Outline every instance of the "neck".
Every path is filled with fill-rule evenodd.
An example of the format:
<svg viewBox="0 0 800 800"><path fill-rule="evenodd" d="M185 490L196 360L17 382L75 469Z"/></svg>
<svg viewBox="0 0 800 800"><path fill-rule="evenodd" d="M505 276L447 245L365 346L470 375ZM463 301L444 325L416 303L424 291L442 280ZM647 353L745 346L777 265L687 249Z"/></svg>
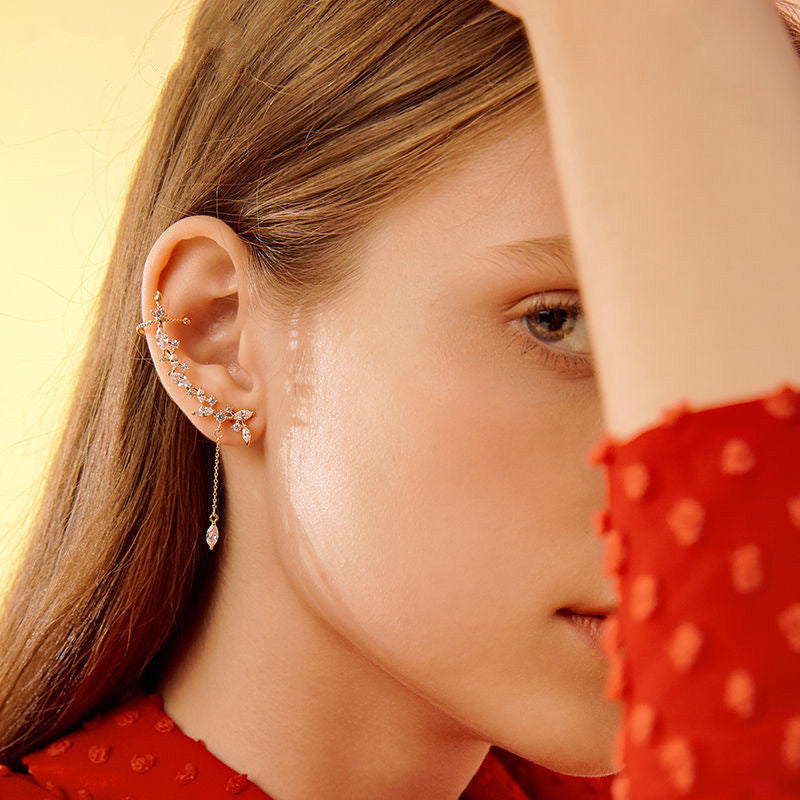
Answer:
<svg viewBox="0 0 800 800"><path fill-rule="evenodd" d="M248 536L228 514L224 546L214 551L218 562L206 602L182 640L175 642L155 688L164 698L164 709L190 738L203 739L210 752L233 769L244 773L266 793L287 800L313 800L330 795L355 800L415 798L419 800L456 800L480 766L490 746L358 650L309 607L288 582L270 547L257 548L267 537Z"/></svg>

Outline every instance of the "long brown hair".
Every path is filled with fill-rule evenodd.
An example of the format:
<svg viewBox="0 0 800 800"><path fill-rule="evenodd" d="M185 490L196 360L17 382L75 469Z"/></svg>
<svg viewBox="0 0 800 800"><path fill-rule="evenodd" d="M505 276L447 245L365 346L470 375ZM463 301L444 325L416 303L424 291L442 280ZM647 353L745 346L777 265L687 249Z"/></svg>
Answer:
<svg viewBox="0 0 800 800"><path fill-rule="evenodd" d="M542 110L535 72L522 22L483 0L202 0L188 28L184 49L169 75L153 113L149 135L135 168L104 282L98 294L68 414L49 463L21 565L7 593L0 622L0 760L18 770L20 756L63 733L87 715L114 705L156 676L168 644L200 613L215 561L200 539L207 524L214 446L189 421L162 388L143 339L137 335L143 262L158 234L181 217L202 213L223 219L249 247L251 302L320 303L347 284L364 230L379 213L480 145L484 134L503 131L512 116L529 119ZM792 31L800 42L800 23Z"/></svg>

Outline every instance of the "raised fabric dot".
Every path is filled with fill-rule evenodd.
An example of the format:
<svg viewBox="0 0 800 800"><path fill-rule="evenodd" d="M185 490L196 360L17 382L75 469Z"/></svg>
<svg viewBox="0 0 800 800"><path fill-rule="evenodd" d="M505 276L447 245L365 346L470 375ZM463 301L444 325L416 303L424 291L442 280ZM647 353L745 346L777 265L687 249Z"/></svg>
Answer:
<svg viewBox="0 0 800 800"><path fill-rule="evenodd" d="M4 764L0 764L0 777L3 777L11 773L11 769L6 765Z"/></svg>
<svg viewBox="0 0 800 800"><path fill-rule="evenodd" d="M761 403L768 414L780 419L790 419L797 413L798 407L798 399L796 394L788 384L784 384L777 393L767 397Z"/></svg>
<svg viewBox="0 0 800 800"><path fill-rule="evenodd" d="M154 755L148 753L141 755L134 755L131 759L130 763L132 771L139 773L143 773L149 770L154 766L156 759Z"/></svg>
<svg viewBox="0 0 800 800"><path fill-rule="evenodd" d="M600 439L590 451L587 457L587 461L591 464L598 465L605 463L607 464L612 462L614 458L614 452L618 442L608 433L604 432Z"/></svg>
<svg viewBox="0 0 800 800"><path fill-rule="evenodd" d="M759 546L749 543L738 548L730 554L731 572L731 577L734 588L738 591L744 593L757 589L763 582L763 570Z"/></svg>
<svg viewBox="0 0 800 800"><path fill-rule="evenodd" d="M175 724L173 720L167 716L163 716L156 721L153 726L155 730L161 733L167 733L175 729Z"/></svg>
<svg viewBox="0 0 800 800"><path fill-rule="evenodd" d="M611 796L612 800L628 800L630 796L630 779L624 775L617 775L612 780L610 788Z"/></svg>
<svg viewBox="0 0 800 800"><path fill-rule="evenodd" d="M800 770L800 714L795 714L788 719L784 729L784 733L782 743L781 757L784 764L791 770Z"/></svg>
<svg viewBox="0 0 800 800"><path fill-rule="evenodd" d="M635 745L642 746L647 744L652 740L656 718L656 712L654 707L648 703L640 702L635 705L631 711L628 723L631 739Z"/></svg>
<svg viewBox="0 0 800 800"><path fill-rule="evenodd" d="M79 787L76 793L77 800L93 800L93 796L89 789L85 787Z"/></svg>
<svg viewBox="0 0 800 800"><path fill-rule="evenodd" d="M791 649L796 652L800 652L800 603L795 603L782 611L778 616L778 624L787 640Z"/></svg>
<svg viewBox="0 0 800 800"><path fill-rule="evenodd" d="M640 621L650 618L658 605L658 588L656 576L649 574L643 574L636 577L632 582L630 590L630 614L633 619Z"/></svg>
<svg viewBox="0 0 800 800"><path fill-rule="evenodd" d="M181 785L186 785L194 781L197 775L197 766L192 763L187 763L175 774L175 782Z"/></svg>
<svg viewBox="0 0 800 800"><path fill-rule="evenodd" d="M117 725L121 727L128 727L136 722L140 716L140 712L133 709L131 709L114 716L114 720Z"/></svg>
<svg viewBox="0 0 800 800"><path fill-rule="evenodd" d="M102 714L97 714L89 719L81 723L81 727L87 730L95 729L99 726L102 718Z"/></svg>
<svg viewBox="0 0 800 800"><path fill-rule="evenodd" d="M601 621L600 626L600 635L599 642L604 653L609 657L616 655L619 646L618 627L618 621L616 616L608 616Z"/></svg>
<svg viewBox="0 0 800 800"><path fill-rule="evenodd" d="M747 442L741 438L735 437L727 441L723 447L720 459L720 469L723 474L728 475L740 475L749 472L755 464L755 455Z"/></svg>
<svg viewBox="0 0 800 800"><path fill-rule="evenodd" d="M787 502L787 508L791 522L796 527L800 528L800 494L789 498Z"/></svg>
<svg viewBox="0 0 800 800"><path fill-rule="evenodd" d="M739 668L729 674L726 680L724 694L724 705L743 718L748 718L753 715L755 703L755 683L750 673L746 670Z"/></svg>
<svg viewBox="0 0 800 800"><path fill-rule="evenodd" d="M624 564L626 559L626 553L621 533L617 529L612 529L608 533L604 541L604 548L602 568L605 574L612 574L618 572Z"/></svg>
<svg viewBox="0 0 800 800"><path fill-rule="evenodd" d="M45 751L48 756L57 756L62 754L69 750L73 743L71 739L65 738L66 739L59 740L52 743L46 747Z"/></svg>
<svg viewBox="0 0 800 800"><path fill-rule="evenodd" d="M88 758L90 762L97 764L104 763L108 761L110 753L110 747L102 744L90 746L88 750Z"/></svg>
<svg viewBox="0 0 800 800"><path fill-rule="evenodd" d="M52 781L48 779L49 780L45 780L43 786L52 796L58 800L67 800L65 792L56 784Z"/></svg>
<svg viewBox="0 0 800 800"><path fill-rule="evenodd" d="M668 653L671 660L677 669L684 671L688 670L697 660L703 641L702 633L694 623L684 622L677 627L668 645Z"/></svg>
<svg viewBox="0 0 800 800"><path fill-rule="evenodd" d="M623 489L627 497L632 500L637 501L641 500L646 493L650 484L650 474L646 465L641 462L635 462L623 468L622 473L622 483Z"/></svg>
<svg viewBox="0 0 800 800"><path fill-rule="evenodd" d="M238 794L244 791L248 787L249 783L245 773L237 774L229 778L226 784L226 791L233 794Z"/></svg>
<svg viewBox="0 0 800 800"><path fill-rule="evenodd" d="M593 525L595 533L601 537L605 536L609 530L613 527L610 512L608 508L602 508L592 512Z"/></svg>
<svg viewBox="0 0 800 800"><path fill-rule="evenodd" d="M618 770L624 768L626 761L626 735L624 727L618 727L614 732L612 748L612 761L614 768Z"/></svg>
<svg viewBox="0 0 800 800"><path fill-rule="evenodd" d="M664 407L661 412L660 422L665 425L674 425L692 411L691 406L683 399L672 405Z"/></svg>
<svg viewBox="0 0 800 800"><path fill-rule="evenodd" d="M159 709L163 710L163 699L161 695L157 693L152 693L148 695L149 700L156 705Z"/></svg>
<svg viewBox="0 0 800 800"><path fill-rule="evenodd" d="M693 497L684 497L674 503L666 517L667 525L671 530L676 541L679 545L686 547L693 545L698 541L702 533L705 519L705 511L703 505Z"/></svg>
<svg viewBox="0 0 800 800"><path fill-rule="evenodd" d="M659 762L667 774L673 787L681 793L688 793L693 787L696 775L695 762L691 748L687 740L683 737L677 736L666 741L659 749Z"/></svg>
<svg viewBox="0 0 800 800"><path fill-rule="evenodd" d="M609 665L604 690L604 694L607 699L618 699L622 697L624 691L627 687L626 662L621 652L618 651L609 658Z"/></svg>

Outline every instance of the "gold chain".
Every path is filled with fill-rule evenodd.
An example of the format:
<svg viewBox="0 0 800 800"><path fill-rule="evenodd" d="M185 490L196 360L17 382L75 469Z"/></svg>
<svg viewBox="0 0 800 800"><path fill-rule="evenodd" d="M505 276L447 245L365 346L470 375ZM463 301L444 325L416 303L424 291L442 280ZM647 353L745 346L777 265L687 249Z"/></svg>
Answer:
<svg viewBox="0 0 800 800"><path fill-rule="evenodd" d="M212 513L209 518L212 523L216 523L219 518L216 512L217 499L218 477L219 451L219 433L222 426L222 422L219 422L215 433L216 445L215 456L214 473L213 494Z"/></svg>

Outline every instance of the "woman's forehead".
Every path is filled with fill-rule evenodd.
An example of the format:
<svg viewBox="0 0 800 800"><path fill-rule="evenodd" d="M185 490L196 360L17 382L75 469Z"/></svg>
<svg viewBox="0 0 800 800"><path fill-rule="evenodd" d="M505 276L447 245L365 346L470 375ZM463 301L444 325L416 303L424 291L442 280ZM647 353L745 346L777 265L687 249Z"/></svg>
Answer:
<svg viewBox="0 0 800 800"><path fill-rule="evenodd" d="M525 267L544 258L566 271L570 271L567 227L554 163L546 135L539 126L520 126L501 138L493 138L450 171L436 177L405 201L384 211L371 226L367 259L394 271L403 263L405 271L412 270L414 261L424 266L435 264L438 273L462 269L457 258L482 259Z"/></svg>

